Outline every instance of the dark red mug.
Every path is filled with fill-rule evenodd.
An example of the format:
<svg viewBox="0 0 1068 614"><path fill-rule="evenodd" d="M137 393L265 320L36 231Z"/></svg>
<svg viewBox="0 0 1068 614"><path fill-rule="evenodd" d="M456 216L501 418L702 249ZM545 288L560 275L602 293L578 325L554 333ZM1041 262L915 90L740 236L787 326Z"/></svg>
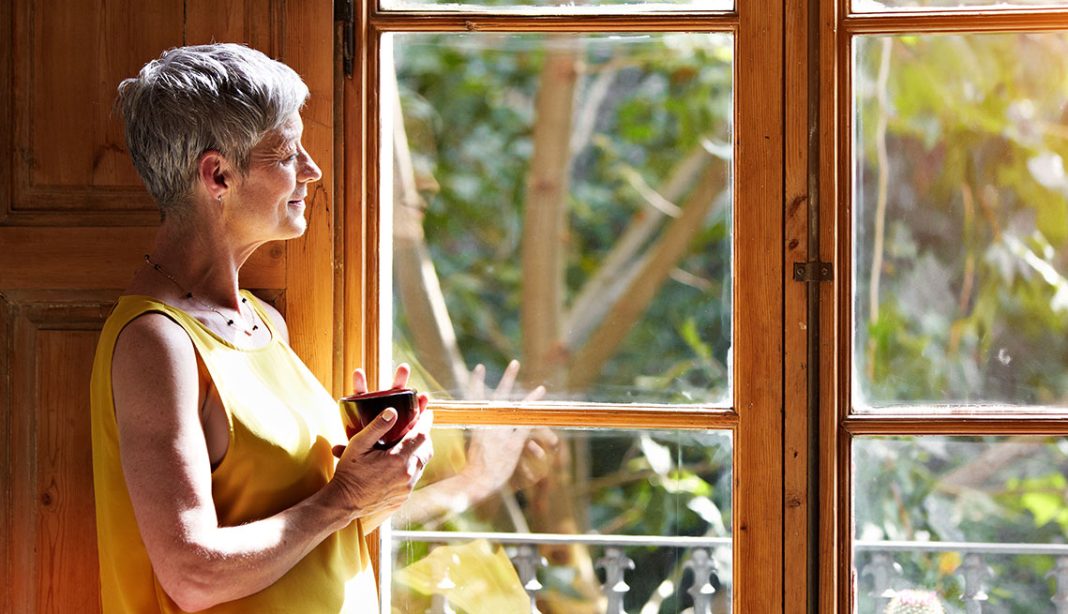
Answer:
<svg viewBox="0 0 1068 614"><path fill-rule="evenodd" d="M373 446L378 449L387 449L399 442L418 420L419 408L416 389L400 388L352 395L340 399L339 404L347 435L350 438L369 424L389 406L397 411L397 417L394 426Z"/></svg>

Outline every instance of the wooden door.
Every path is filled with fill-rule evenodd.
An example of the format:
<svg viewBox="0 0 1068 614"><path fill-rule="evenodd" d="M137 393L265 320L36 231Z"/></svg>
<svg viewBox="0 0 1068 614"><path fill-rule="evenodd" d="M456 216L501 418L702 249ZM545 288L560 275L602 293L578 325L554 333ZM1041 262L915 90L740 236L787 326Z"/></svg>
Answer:
<svg viewBox="0 0 1068 614"><path fill-rule="evenodd" d="M308 233L302 239L263 247L243 271L242 286L255 289L286 312L295 349L329 389L334 383L333 269L334 231L334 120L333 3L278 0L164 0L157 2L72 0L61 3L18 0L0 6L0 139L3 155L0 166L0 404L0 612L85 612L98 610L98 581L92 481L88 385L97 336L112 304L150 246L159 215L129 161L119 117L112 110L117 83L169 47L215 41L243 42L289 64L303 76L313 94L304 112L305 144L325 173L310 193Z"/></svg>

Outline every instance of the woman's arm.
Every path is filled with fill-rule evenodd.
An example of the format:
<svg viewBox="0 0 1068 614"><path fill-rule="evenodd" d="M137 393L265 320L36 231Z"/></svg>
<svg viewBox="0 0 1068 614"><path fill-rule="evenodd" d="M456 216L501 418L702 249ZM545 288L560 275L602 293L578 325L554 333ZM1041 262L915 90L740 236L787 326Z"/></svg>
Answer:
<svg viewBox="0 0 1068 614"><path fill-rule="evenodd" d="M429 413L399 444L384 452L371 447L390 428L396 412L386 412L349 442L332 481L311 497L269 518L234 527L220 527L212 499L210 463L199 413L199 376L195 351L186 332L164 315L150 313L133 321L119 336L112 365L116 418L118 423L122 466L140 531L160 584L182 609L192 611L250 595L271 585L325 538L360 517L375 516L395 510L406 500L421 472L432 419Z"/></svg>

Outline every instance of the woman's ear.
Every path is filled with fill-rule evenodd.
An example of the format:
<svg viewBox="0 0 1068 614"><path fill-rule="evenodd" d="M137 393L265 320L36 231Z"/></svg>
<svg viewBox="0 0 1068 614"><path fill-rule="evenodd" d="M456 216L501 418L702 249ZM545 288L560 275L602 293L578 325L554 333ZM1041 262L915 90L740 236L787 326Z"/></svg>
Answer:
<svg viewBox="0 0 1068 614"><path fill-rule="evenodd" d="M224 194L231 188L229 164L223 156L216 150L207 150L199 156L197 169L199 182L213 200L220 200Z"/></svg>

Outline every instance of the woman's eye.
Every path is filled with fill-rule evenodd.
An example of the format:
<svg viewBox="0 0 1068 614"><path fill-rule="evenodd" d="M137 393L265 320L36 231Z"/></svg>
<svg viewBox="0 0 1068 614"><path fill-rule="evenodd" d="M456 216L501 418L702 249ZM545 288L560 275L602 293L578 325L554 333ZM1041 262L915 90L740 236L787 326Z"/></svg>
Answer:
<svg viewBox="0 0 1068 614"><path fill-rule="evenodd" d="M298 153L295 153L290 155L282 160L286 163L292 163L296 161L298 157Z"/></svg>

